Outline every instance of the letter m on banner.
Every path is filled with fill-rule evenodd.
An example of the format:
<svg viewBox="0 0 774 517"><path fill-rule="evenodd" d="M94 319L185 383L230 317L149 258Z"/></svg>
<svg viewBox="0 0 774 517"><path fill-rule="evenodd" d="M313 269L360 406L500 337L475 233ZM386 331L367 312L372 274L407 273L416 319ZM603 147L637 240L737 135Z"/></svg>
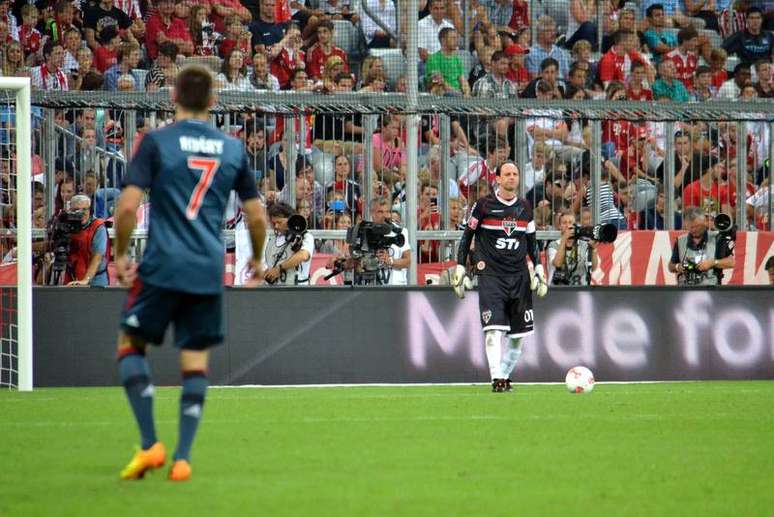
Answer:
<svg viewBox="0 0 774 517"><path fill-rule="evenodd" d="M477 293L472 292L468 294L464 300L456 304L455 309L449 314L441 314L441 319L423 293L413 292L408 295L409 347L410 357L413 366L424 370L427 366L427 357L429 348L436 344L446 355L453 355L457 350L458 346L467 347L470 361L476 367L484 367L483 339L479 317Z"/></svg>

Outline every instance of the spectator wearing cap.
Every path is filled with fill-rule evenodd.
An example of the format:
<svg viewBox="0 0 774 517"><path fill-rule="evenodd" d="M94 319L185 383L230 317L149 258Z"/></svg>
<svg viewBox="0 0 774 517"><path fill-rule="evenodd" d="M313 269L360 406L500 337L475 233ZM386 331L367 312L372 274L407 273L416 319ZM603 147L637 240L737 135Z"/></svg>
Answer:
<svg viewBox="0 0 774 517"><path fill-rule="evenodd" d="M665 58L659 65L659 77L654 83L652 88L654 97L659 98L667 97L674 102L686 102L690 101L690 95L682 82L676 78L676 73L674 61Z"/></svg>
<svg viewBox="0 0 774 517"><path fill-rule="evenodd" d="M655 3L648 6L646 10L646 14L649 28L644 33L645 40L646 44L653 54L655 64L660 63L663 57L674 49L677 45L677 40L674 34L664 30L667 22L663 5L659 3Z"/></svg>
<svg viewBox="0 0 774 517"><path fill-rule="evenodd" d="M343 69L340 71L349 72L348 56L343 50L333 45L334 25L331 21L327 20L320 23L317 27L317 42L311 46L306 54L306 70L309 77L314 80L318 80L322 78L324 67L329 58L336 56L340 58L343 64Z"/></svg>
<svg viewBox="0 0 774 517"><path fill-rule="evenodd" d="M140 85L139 77L135 75L134 70L138 65L140 58L140 48L138 44L126 42L122 44L119 48L117 56L117 63L107 69L104 75L104 86L105 90L112 91L118 89L118 79L123 75L128 74L133 77L135 87Z"/></svg>
<svg viewBox="0 0 774 517"><path fill-rule="evenodd" d="M99 34L99 40L100 44L94 52L94 66L96 70L103 74L107 69L116 64L117 60L118 47L121 40L118 31L114 25L108 25Z"/></svg>
<svg viewBox="0 0 774 517"><path fill-rule="evenodd" d="M103 29L109 25L116 26L123 39L130 41L136 40L131 30L126 30L132 27L132 22L128 15L123 11L115 6L113 0L102 0L89 5L84 11L84 16L83 25L88 46L93 50L97 49L99 45L97 38Z"/></svg>
<svg viewBox="0 0 774 517"><path fill-rule="evenodd" d="M751 79L751 72L750 65L743 63L738 63L734 69L733 77L725 82L722 85L718 92L718 98L722 99L733 100L738 99L741 93L741 87Z"/></svg>
<svg viewBox="0 0 774 517"><path fill-rule="evenodd" d="M547 58L541 63L540 70L540 76L532 80L525 89L522 95L525 98L537 98L537 90L536 88L539 83L543 83L544 88L550 88L553 94L552 98L557 99L562 99L565 95L565 84L559 77L559 64L554 58Z"/></svg>
<svg viewBox="0 0 774 517"><path fill-rule="evenodd" d="M757 78L756 89L759 97L764 98L770 98L774 97L774 67L770 59L762 59L755 63L756 74Z"/></svg>
<svg viewBox="0 0 774 517"><path fill-rule="evenodd" d="M146 36L146 48L149 58L154 60L158 57L159 51L159 46L163 43L170 42L175 44L179 53L190 56L193 52L193 40L185 21L173 16L175 11L175 0L159 0L157 13L151 16L147 23Z"/></svg>
<svg viewBox="0 0 774 517"><path fill-rule="evenodd" d="M712 84L712 72L710 68L706 66L699 66L696 70L693 84L692 99L696 102L703 102L717 98L718 92L716 88Z"/></svg>
<svg viewBox="0 0 774 517"><path fill-rule="evenodd" d="M561 77L566 77L569 70L570 59L568 53L563 49L554 44L556 37L556 24L553 18L549 16L541 16L537 21L537 43L531 47L526 59L526 65L531 77L536 77L541 70L541 65L546 58L553 58L558 64L558 70Z"/></svg>
<svg viewBox="0 0 774 517"><path fill-rule="evenodd" d="M445 17L447 4L446 0L430 0L430 15L421 19L418 24L418 38L419 56L422 61L426 61L430 55L441 50L441 45L439 37L440 32L444 27L454 27Z"/></svg>
<svg viewBox="0 0 774 517"><path fill-rule="evenodd" d="M529 83L529 73L526 67L525 62L526 55L529 53L529 49L517 43L508 46L505 50L505 54L509 59L509 67L505 77L516 85L519 92L523 91Z"/></svg>
<svg viewBox="0 0 774 517"><path fill-rule="evenodd" d="M159 45L157 58L146 76L145 83L145 89L150 92L155 92L162 88L173 86L178 71L176 63L176 59L178 52L177 46L169 40Z"/></svg>
<svg viewBox="0 0 774 517"><path fill-rule="evenodd" d="M762 30L763 17L761 9L757 7L753 7L748 10L746 21L747 28L730 36L723 42L722 46L728 53L737 55L742 63L751 65L760 59L770 58L774 47L774 34L768 31Z"/></svg>
<svg viewBox="0 0 774 517"><path fill-rule="evenodd" d="M61 44L51 41L47 41L43 48L44 63L39 66L30 69L31 82L33 87L42 90L54 90L65 91L69 90L69 84L67 76L61 68L64 60L64 50Z"/></svg>
<svg viewBox="0 0 774 517"><path fill-rule="evenodd" d="M457 31L449 26L440 30L439 38L441 45L441 50L429 56L425 68L425 82L430 90L432 86L442 88L446 94L457 94L470 95L470 88L464 75L465 71L460 58L457 53L459 40Z"/></svg>
<svg viewBox="0 0 774 517"><path fill-rule="evenodd" d="M682 81L686 88L690 90L693 88L693 79L694 73L698 64L698 59L695 51L698 43L698 32L692 27L680 29L677 36L678 46L665 55L665 59L669 59L674 62L676 71L676 78Z"/></svg>

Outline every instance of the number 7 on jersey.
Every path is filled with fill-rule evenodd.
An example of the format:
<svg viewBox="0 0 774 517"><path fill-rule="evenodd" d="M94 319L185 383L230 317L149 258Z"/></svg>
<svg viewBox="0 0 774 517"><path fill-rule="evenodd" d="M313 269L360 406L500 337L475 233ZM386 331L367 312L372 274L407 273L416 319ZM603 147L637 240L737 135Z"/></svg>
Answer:
<svg viewBox="0 0 774 517"><path fill-rule="evenodd" d="M193 191L186 210L186 216L189 220L193 220L197 218L204 198L212 183L215 173L218 168L220 163L219 159L214 158L196 157L189 157L187 161L188 168L192 171L197 170L201 171L198 182Z"/></svg>

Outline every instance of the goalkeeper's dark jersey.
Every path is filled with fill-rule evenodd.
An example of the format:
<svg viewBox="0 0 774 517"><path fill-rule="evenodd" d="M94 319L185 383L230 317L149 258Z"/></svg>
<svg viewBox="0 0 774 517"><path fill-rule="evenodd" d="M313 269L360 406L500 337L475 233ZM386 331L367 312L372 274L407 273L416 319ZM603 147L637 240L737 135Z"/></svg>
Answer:
<svg viewBox="0 0 774 517"><path fill-rule="evenodd" d="M530 255L534 262L538 256L535 237L536 229L531 207L525 200L517 198L507 202L493 193L475 203L467 223L467 228L460 244L458 262L464 265L471 237L475 235L475 251L473 265L474 273L481 275L513 275L527 271L526 257Z"/></svg>

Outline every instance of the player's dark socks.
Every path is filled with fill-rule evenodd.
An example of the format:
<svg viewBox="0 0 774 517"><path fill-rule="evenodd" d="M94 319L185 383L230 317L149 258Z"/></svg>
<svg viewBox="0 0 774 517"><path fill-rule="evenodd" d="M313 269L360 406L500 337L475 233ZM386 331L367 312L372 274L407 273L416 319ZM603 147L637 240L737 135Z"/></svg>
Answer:
<svg viewBox="0 0 774 517"><path fill-rule="evenodd" d="M141 448L146 449L151 447L157 440L153 415L153 400L154 390L145 356L139 349L124 349L119 355L118 365L120 377L128 399L141 433Z"/></svg>
<svg viewBox="0 0 774 517"><path fill-rule="evenodd" d="M205 371L185 371L183 375L182 390L180 402L180 410L179 433L177 448L173 459L190 461L190 452L192 445L202 413L208 384L208 380Z"/></svg>

